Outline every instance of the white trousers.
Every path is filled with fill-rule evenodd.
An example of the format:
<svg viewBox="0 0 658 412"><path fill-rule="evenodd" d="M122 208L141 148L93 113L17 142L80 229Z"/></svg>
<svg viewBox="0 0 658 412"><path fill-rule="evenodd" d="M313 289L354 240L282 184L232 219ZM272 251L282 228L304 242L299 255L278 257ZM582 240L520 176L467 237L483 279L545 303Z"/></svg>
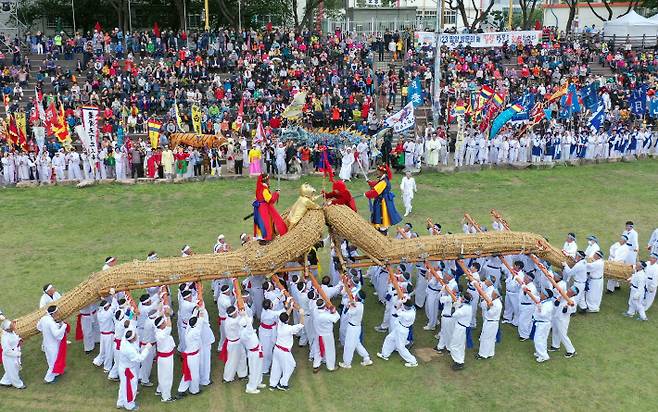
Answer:
<svg viewBox="0 0 658 412"><path fill-rule="evenodd" d="M546 360L550 359L547 350L547 346L548 336L551 330L551 323L547 321L538 322L537 321L535 325L534 343L536 356L541 360Z"/></svg>
<svg viewBox="0 0 658 412"><path fill-rule="evenodd" d="M629 316L633 316L637 313L642 320L646 319L645 309L642 298L634 298L632 295L629 299L629 307L627 313Z"/></svg>
<svg viewBox="0 0 658 412"><path fill-rule="evenodd" d="M585 299L588 311L593 312L597 312L600 310L600 306L602 298L603 290L603 277L598 279L590 279L588 289L586 292Z"/></svg>
<svg viewBox="0 0 658 412"><path fill-rule="evenodd" d="M188 389L191 394L195 394L199 392L200 378L199 370L200 368L200 358L199 354L189 356L188 354L187 361L190 372L191 380L186 382L184 377L182 377L178 387L178 392L181 393L188 391Z"/></svg>
<svg viewBox="0 0 658 412"><path fill-rule="evenodd" d="M263 373L268 373L271 367L272 363L274 347L276 339L276 328L271 329L267 329L259 327L258 335L263 349L263 362L262 369Z"/></svg>
<svg viewBox="0 0 658 412"><path fill-rule="evenodd" d="M335 351L335 345L333 333L325 335L318 335L317 339L314 340L314 346L317 346L316 354L313 359L313 367L318 368L321 364L322 360L324 359L326 365L329 370L335 369L336 354ZM322 355L322 345L324 348L324 355Z"/></svg>
<svg viewBox="0 0 658 412"><path fill-rule="evenodd" d="M370 359L369 354L363 345L360 339L362 329L362 325L354 326L348 324L346 332L346 336L345 343L343 350L343 363L347 365L351 365L355 350L362 358L364 360Z"/></svg>
<svg viewBox="0 0 658 412"><path fill-rule="evenodd" d="M149 348L147 357L141 362L139 373L139 379L141 383L150 383L150 377L152 369L153 361L155 357L156 353L156 346L154 345ZM144 347L140 344L140 350Z"/></svg>
<svg viewBox="0 0 658 412"><path fill-rule="evenodd" d="M157 370L158 384L157 389L161 394L161 400L167 400L173 397L171 395L171 391L173 384L173 376L174 360L173 355L168 357L158 357L157 362Z"/></svg>
<svg viewBox="0 0 658 412"><path fill-rule="evenodd" d="M98 339L97 338L100 333L98 327L98 323L96 319L96 314L93 315L81 316L81 325L83 333L83 347L85 352L93 350Z"/></svg>
<svg viewBox="0 0 658 412"><path fill-rule="evenodd" d="M514 326L518 326L519 318L519 302L518 293L507 292L505 296L505 307L503 317L506 320L510 321Z"/></svg>
<svg viewBox="0 0 658 412"><path fill-rule="evenodd" d="M531 304L520 304L519 309L519 317L518 328L519 336L522 338L528 339L532 330L532 324L533 322L532 317L534 310L534 306Z"/></svg>
<svg viewBox="0 0 658 412"><path fill-rule="evenodd" d="M433 329L436 327L438 321L439 305L439 293L435 291L429 290L426 295L425 306L425 312L428 319L428 326Z"/></svg>
<svg viewBox="0 0 658 412"><path fill-rule="evenodd" d="M137 371L132 370L129 368L121 368L119 375L120 382L119 387L117 403L117 408L124 408L127 410L133 410L136 406L135 401L137 394L137 385L138 377ZM129 384L132 390L133 399L129 401L127 398L127 388ZM129 383L126 375L126 371L130 370L133 376Z"/></svg>
<svg viewBox="0 0 658 412"><path fill-rule="evenodd" d="M575 349L568 335L568 330L570 322L570 315L564 315L560 313L553 319L552 324L552 347L556 348L560 348L561 344L563 343L567 352L570 353L574 353Z"/></svg>
<svg viewBox="0 0 658 412"><path fill-rule="evenodd" d="M385 338L381 352L384 357L389 357L393 351L397 351L400 356L408 363L417 363L416 359L406 347L409 330L401 325L397 325L396 327L392 328L391 332Z"/></svg>
<svg viewBox="0 0 658 412"><path fill-rule="evenodd" d="M457 323L454 327L448 348L450 352L452 358L455 363L462 364L464 363L465 354L466 338L466 327L463 326Z"/></svg>
<svg viewBox="0 0 658 412"><path fill-rule="evenodd" d="M212 344L208 344L206 345L202 345L200 349L200 385L206 386L210 383L212 356Z"/></svg>
<svg viewBox="0 0 658 412"><path fill-rule="evenodd" d="M276 346L273 353L272 366L269 387L275 387L278 385L287 386L290 378L296 366L295 360L292 354L277 347Z"/></svg>
<svg viewBox="0 0 658 412"><path fill-rule="evenodd" d="M498 331L499 325L499 320L483 320L483 324L481 333L480 338L479 355L486 358L493 357L495 353L496 337Z"/></svg>
<svg viewBox="0 0 658 412"><path fill-rule="evenodd" d="M448 348L450 344L455 326L454 325L454 319L450 316L446 315L442 315L439 335L439 340L437 346L439 350Z"/></svg>
<svg viewBox="0 0 658 412"><path fill-rule="evenodd" d="M227 360L224 367L223 378L225 381L230 382L234 380L237 373L238 378L242 378L247 376L247 365L245 349L238 340L234 342L229 341L227 345Z"/></svg>
<svg viewBox="0 0 658 412"><path fill-rule="evenodd" d="M100 339L100 350L98 354L93 361L93 365L100 366L102 365L105 372L109 372L112 368L114 357L114 333L110 334L101 334Z"/></svg>
<svg viewBox="0 0 658 412"><path fill-rule="evenodd" d="M262 372L263 358L261 358L261 351L255 351L247 350L247 358L249 373L249 377L248 382L246 388L248 390L256 390L262 382Z"/></svg>
<svg viewBox="0 0 658 412"><path fill-rule="evenodd" d="M24 385L20 377L19 370L20 372L20 358L3 355L2 357L2 361L5 373L0 380L0 385L10 385L16 388L22 388Z"/></svg>

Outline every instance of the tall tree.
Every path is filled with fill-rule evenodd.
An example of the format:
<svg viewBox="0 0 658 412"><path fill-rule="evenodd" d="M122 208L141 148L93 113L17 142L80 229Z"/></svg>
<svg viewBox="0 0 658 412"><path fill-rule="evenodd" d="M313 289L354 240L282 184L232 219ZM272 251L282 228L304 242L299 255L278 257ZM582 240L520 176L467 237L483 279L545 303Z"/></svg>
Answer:
<svg viewBox="0 0 658 412"><path fill-rule="evenodd" d="M567 5L569 8L569 14L568 19L566 25L566 32L569 33L572 31L572 27L578 5L578 0L564 0Z"/></svg>
<svg viewBox="0 0 658 412"><path fill-rule="evenodd" d="M537 3L537 0L519 0L519 4L521 9L521 25L522 29L526 30L530 29L533 22L532 21L533 16L534 16Z"/></svg>
<svg viewBox="0 0 658 412"><path fill-rule="evenodd" d="M611 4L614 2L611 0L597 0L596 3L603 4L605 9L605 13L600 14L595 8L592 4L592 0L586 0L589 7L593 14L598 18L603 21L609 21L615 18ZM635 7L640 3L636 0L631 0L627 5L625 12L615 17L622 17L628 14Z"/></svg>
<svg viewBox="0 0 658 412"><path fill-rule="evenodd" d="M448 3L450 8L459 12L464 26L469 28L470 32L476 30L482 22L486 20L494 5L494 0L484 0L481 2L474 0L470 0L470 8L475 11L475 16L469 24L469 17L467 9L467 0L455 0L454 4L451 2Z"/></svg>

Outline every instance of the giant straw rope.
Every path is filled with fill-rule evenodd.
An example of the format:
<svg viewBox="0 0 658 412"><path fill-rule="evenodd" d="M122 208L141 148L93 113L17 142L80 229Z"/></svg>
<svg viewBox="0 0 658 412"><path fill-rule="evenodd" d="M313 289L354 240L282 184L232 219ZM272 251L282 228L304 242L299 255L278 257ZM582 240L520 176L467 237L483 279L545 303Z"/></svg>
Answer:
<svg viewBox="0 0 658 412"><path fill-rule="evenodd" d="M451 260L466 257L479 257L512 254L534 254L560 268L563 261L573 262L537 234L521 232L489 232L474 234L459 234L435 236L424 236L412 239L397 240L383 236L359 215L346 206L328 206L321 210L311 210L285 235L276 239L264 246L254 242L247 243L244 247L228 253L195 255L188 257L166 258L152 262L136 261L121 264L104 271L94 273L87 279L61 297L56 303L63 317L68 317L107 294L111 288L118 290L132 290L159 285L261 274L268 275L275 272L289 262L297 259L313 247L315 243L322 239L325 223L332 233L346 239L357 247L374 262L381 263L396 261L421 262L427 260ZM45 308L36 310L17 319L17 332L24 340L37 334L36 324L45 313ZM625 280L632 272L632 266L609 262L605 263L605 276Z"/></svg>

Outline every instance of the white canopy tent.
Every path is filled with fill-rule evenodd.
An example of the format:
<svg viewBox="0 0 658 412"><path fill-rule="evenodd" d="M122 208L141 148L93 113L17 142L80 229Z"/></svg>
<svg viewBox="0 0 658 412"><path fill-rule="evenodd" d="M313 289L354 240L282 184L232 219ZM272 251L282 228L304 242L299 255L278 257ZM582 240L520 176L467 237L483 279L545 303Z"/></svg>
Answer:
<svg viewBox="0 0 658 412"><path fill-rule="evenodd" d="M636 13L632 9L627 15L610 21L605 22L603 30L605 38L615 38L620 41L629 36L634 42L641 41L642 37L655 40L658 33L658 20L653 20L645 18Z"/></svg>

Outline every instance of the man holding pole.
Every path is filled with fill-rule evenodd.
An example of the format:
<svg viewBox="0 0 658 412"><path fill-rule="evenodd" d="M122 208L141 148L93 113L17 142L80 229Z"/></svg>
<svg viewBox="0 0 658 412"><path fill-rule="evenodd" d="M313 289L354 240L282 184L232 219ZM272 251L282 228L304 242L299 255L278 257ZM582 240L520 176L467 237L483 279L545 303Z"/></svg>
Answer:
<svg viewBox="0 0 658 412"><path fill-rule="evenodd" d="M389 357L394 350L405 360L404 366L411 368L418 366L417 360L410 352L406 346L409 334L409 330L415 321L415 309L413 304L409 299L404 302L400 301L396 304L397 316L391 319L391 325L389 333L384 340L381 352L377 353L378 357L384 360L389 360Z"/></svg>
<svg viewBox="0 0 658 412"><path fill-rule="evenodd" d="M350 302L347 312L347 324L343 354L343 362L338 362L341 368L350 369L355 349L362 359L361 366L368 366L373 364L367 351L361 342L362 328L362 321L364 310L365 293L361 289L354 297L354 301Z"/></svg>

